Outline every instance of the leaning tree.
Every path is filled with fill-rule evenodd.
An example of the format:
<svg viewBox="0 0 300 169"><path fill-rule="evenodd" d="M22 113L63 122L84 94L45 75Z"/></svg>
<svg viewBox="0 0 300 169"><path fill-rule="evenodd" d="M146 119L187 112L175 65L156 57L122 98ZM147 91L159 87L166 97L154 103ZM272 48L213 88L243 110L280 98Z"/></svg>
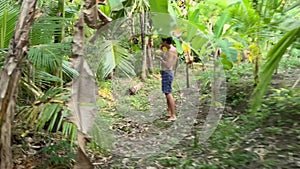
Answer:
<svg viewBox="0 0 300 169"><path fill-rule="evenodd" d="M29 36L30 28L33 22L37 0L25 0L22 5L20 14L18 22L15 28L15 31L10 43L8 54L5 61L4 67L0 74L0 94L1 92L0 101L0 122L1 130L0 134L1 140L0 145L1 151L0 160L1 164L0 169L8 169L12 168L12 163L11 140L11 126L13 118L14 118L18 88L19 81L21 77L22 68L22 64L24 61L26 59L29 47Z"/></svg>

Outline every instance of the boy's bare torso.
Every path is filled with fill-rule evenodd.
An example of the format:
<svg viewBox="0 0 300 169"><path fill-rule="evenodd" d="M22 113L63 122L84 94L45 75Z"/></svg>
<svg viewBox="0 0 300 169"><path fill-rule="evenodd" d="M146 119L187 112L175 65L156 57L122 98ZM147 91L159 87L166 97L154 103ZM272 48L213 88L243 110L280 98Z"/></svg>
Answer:
<svg viewBox="0 0 300 169"><path fill-rule="evenodd" d="M164 70L173 70L173 68L177 60L177 56L178 54L176 49L172 44L170 48L167 52L164 53L162 59L164 60L161 63L161 69Z"/></svg>

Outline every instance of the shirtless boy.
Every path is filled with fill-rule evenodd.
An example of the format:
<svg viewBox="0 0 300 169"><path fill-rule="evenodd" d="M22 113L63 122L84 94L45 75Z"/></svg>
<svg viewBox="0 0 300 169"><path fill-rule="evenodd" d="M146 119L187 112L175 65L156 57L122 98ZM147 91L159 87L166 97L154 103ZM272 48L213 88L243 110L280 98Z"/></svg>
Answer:
<svg viewBox="0 0 300 169"><path fill-rule="evenodd" d="M160 59L161 63L161 67L162 87L162 92L165 94L167 102L167 114L170 118L169 117L168 121L172 121L176 120L175 106L175 102L172 93L172 82L174 78L174 72L173 68L176 63L178 55L176 48L172 45L172 37L167 37L169 38L162 38L162 43L160 48L163 52L159 52L161 56L156 56L156 58Z"/></svg>

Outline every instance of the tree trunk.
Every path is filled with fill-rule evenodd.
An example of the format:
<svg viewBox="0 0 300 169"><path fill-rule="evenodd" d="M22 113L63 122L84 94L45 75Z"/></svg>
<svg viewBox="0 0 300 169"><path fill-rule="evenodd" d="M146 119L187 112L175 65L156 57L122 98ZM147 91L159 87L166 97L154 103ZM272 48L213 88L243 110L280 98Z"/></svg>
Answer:
<svg viewBox="0 0 300 169"><path fill-rule="evenodd" d="M149 74L153 75L154 71L154 63L153 63L154 61L153 56L154 50L152 42L153 40L151 36L148 38L147 51L147 67Z"/></svg>
<svg viewBox="0 0 300 169"><path fill-rule="evenodd" d="M189 88L190 87L189 78L189 66L187 62L186 65L186 87Z"/></svg>
<svg viewBox="0 0 300 169"><path fill-rule="evenodd" d="M5 62L4 68L0 74L0 96L0 116L1 134L0 132L1 140L0 144L1 154L0 169L11 169L13 166L12 162L11 141L11 124L14 117L15 111L16 101L18 92L17 92L19 81L21 77L22 63L26 57L28 52L29 44L29 36L30 28L34 20L35 9L37 0L24 0L22 5L21 10L14 34L10 44L8 55Z"/></svg>
<svg viewBox="0 0 300 169"><path fill-rule="evenodd" d="M146 40L145 31L146 33L145 20L145 11L143 10L139 13L140 17L140 21L141 35L142 51L142 67L141 76L141 80L144 81L146 80L147 68L147 62L146 57L147 59L146 52L147 54Z"/></svg>
<svg viewBox="0 0 300 169"><path fill-rule="evenodd" d="M153 53L154 53L153 40L152 36L151 35L148 39L147 50L147 67L150 74L153 75L154 71L154 62L153 64L154 60ZM147 33L150 34L151 34L152 28L152 22L150 12L147 12L146 15L149 24L148 25Z"/></svg>
<svg viewBox="0 0 300 169"><path fill-rule="evenodd" d="M64 37L64 33L65 27L62 23L61 28L61 29L55 31L54 39L54 43L61 43ZM59 0L58 3L58 11L57 16L60 17L65 18L65 14L64 7L65 9L64 3L65 5L65 0ZM61 21L56 22L59 24Z"/></svg>
<svg viewBox="0 0 300 169"><path fill-rule="evenodd" d="M85 11L84 9L84 20L87 25L91 28L95 29L99 29L104 25L112 20L112 19L106 16L102 11L98 9L98 3L100 3L100 5L103 5L105 0L85 0L84 5L86 9ZM104 23L99 22L99 18L100 20Z"/></svg>
<svg viewBox="0 0 300 169"><path fill-rule="evenodd" d="M258 86L257 85L259 82L259 59L260 55L256 56L255 55L254 64L255 64L254 67L254 86Z"/></svg>
<svg viewBox="0 0 300 169"><path fill-rule="evenodd" d="M64 38L65 31L65 27L64 24L61 24L61 28L55 31L54 39L54 43L61 43ZM57 16L60 17L65 18L65 0L58 0L58 11ZM62 79L63 77L62 62L57 70L56 75ZM60 86L63 87L63 82L60 82ZM56 22L59 24L60 24L61 21Z"/></svg>
<svg viewBox="0 0 300 169"><path fill-rule="evenodd" d="M212 89L213 93L212 102L215 103L218 95L218 82L217 67L218 62L217 62L219 55L220 57L221 51L220 53L220 48L216 48L218 49L215 51L213 62L213 76Z"/></svg>

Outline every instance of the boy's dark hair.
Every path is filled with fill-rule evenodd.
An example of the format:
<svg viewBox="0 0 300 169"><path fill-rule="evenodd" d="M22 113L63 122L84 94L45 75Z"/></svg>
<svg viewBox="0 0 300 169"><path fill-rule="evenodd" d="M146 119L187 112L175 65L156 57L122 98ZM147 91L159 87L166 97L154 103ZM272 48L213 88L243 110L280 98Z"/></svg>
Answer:
<svg viewBox="0 0 300 169"><path fill-rule="evenodd" d="M167 43L168 44L172 44L172 39L173 41L172 37L168 37L166 38L162 38L162 41Z"/></svg>

